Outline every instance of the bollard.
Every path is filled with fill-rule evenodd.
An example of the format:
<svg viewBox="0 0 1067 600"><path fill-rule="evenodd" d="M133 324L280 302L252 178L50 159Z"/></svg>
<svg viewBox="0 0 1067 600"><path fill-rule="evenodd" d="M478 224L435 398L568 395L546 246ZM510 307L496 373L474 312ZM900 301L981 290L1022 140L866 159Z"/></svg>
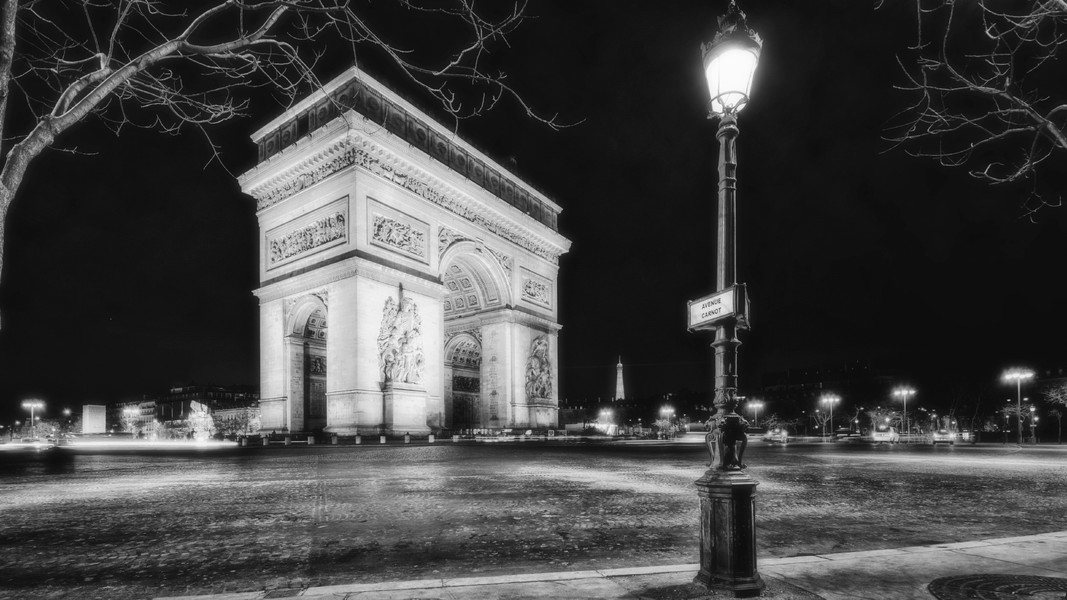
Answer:
<svg viewBox="0 0 1067 600"><path fill-rule="evenodd" d="M331 441L332 445L338 445L338 437L335 433L333 436L332 434L332 439Z"/></svg>
<svg viewBox="0 0 1067 600"><path fill-rule="evenodd" d="M310 435L308 437L308 442L307 442L309 446L311 445L315 445L315 437Z"/></svg>
<svg viewBox="0 0 1067 600"><path fill-rule="evenodd" d="M380 442L381 444L385 444L386 442L386 437L385 435L381 435L380 438Z"/></svg>
<svg viewBox="0 0 1067 600"><path fill-rule="evenodd" d="M410 443L410 435L409 433L405 433L404 439L404 443Z"/></svg>
<svg viewBox="0 0 1067 600"><path fill-rule="evenodd" d="M291 444L291 440L290 436L285 436L284 441L284 445L286 446L290 446Z"/></svg>
<svg viewBox="0 0 1067 600"><path fill-rule="evenodd" d="M432 434L431 433L428 437L428 443L433 444L435 440L435 436Z"/></svg>
<svg viewBox="0 0 1067 600"><path fill-rule="evenodd" d="M355 443L356 445L360 445L361 443L361 436L357 434L355 437Z"/></svg>

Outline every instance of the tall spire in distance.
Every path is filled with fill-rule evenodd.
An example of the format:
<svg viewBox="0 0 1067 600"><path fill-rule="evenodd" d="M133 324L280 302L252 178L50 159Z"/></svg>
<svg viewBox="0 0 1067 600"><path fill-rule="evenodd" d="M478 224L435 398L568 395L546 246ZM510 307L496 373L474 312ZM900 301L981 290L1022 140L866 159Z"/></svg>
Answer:
<svg viewBox="0 0 1067 600"><path fill-rule="evenodd" d="M617 366L617 376L615 396L616 401L624 399L625 395L623 379L623 366L621 360L621 354Z"/></svg>

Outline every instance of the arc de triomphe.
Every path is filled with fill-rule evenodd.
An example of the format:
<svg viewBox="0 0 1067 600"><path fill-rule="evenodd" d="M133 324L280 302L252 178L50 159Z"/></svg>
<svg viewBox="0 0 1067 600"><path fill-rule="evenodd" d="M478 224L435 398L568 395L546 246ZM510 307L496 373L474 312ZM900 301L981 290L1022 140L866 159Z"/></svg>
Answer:
<svg viewBox="0 0 1067 600"><path fill-rule="evenodd" d="M353 67L252 135L259 148L259 164L239 178L242 189L256 199L259 230L261 405L263 430L353 432L358 429L421 433L442 428L544 428L558 425L558 262L571 243L557 231L560 207L372 78Z"/></svg>

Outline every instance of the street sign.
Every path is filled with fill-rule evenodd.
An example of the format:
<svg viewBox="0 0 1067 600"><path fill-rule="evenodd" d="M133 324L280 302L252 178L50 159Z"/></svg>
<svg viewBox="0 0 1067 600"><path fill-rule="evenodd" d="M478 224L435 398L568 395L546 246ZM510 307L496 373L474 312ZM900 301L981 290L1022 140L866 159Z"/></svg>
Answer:
<svg viewBox="0 0 1067 600"><path fill-rule="evenodd" d="M748 329L748 317L749 309L746 291L744 284L737 284L726 289L702 298L688 302L688 331L714 329L723 321L729 318L735 318L740 329Z"/></svg>

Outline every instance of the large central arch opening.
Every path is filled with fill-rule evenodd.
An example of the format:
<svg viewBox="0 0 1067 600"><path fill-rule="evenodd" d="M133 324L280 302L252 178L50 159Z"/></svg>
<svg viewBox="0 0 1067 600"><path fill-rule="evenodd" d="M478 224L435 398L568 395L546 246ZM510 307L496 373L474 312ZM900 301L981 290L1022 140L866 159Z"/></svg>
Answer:
<svg viewBox="0 0 1067 600"><path fill-rule="evenodd" d="M481 323L485 313L507 306L510 301L507 274L499 258L478 242L464 241L452 245L443 255L441 280L445 288L443 311L446 332L444 354L444 390L445 426L455 430L480 429L502 427L506 422L506 411L495 402L496 396L489 394L484 385L482 356Z"/></svg>

